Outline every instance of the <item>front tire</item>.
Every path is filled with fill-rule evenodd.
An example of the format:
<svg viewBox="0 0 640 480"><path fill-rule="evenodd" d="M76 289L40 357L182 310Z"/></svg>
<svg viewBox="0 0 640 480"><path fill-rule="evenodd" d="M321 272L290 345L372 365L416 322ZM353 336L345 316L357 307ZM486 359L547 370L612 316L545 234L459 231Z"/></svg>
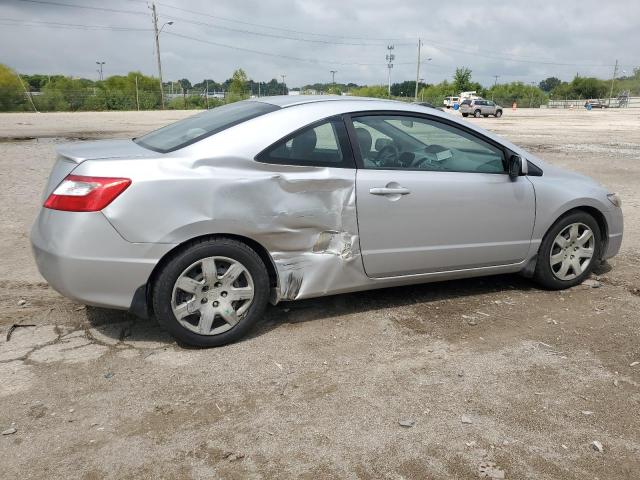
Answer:
<svg viewBox="0 0 640 480"><path fill-rule="evenodd" d="M480 118L481 116L481 110L476 110L474 113L474 117L476 118Z"/></svg>
<svg viewBox="0 0 640 480"><path fill-rule="evenodd" d="M266 267L256 252L242 242L226 238L216 238L196 241L170 259L160 270L152 289L152 303L157 320L181 343L198 347L220 346L237 341L245 335L262 316L269 297L269 279Z"/></svg>
<svg viewBox="0 0 640 480"><path fill-rule="evenodd" d="M600 229L595 219L588 213L581 211L576 211L561 218L551 227L544 237L539 250L534 277L544 287L555 290L567 289L581 283L588 277L599 260L601 256L602 243Z"/></svg>
<svg viewBox="0 0 640 480"><path fill-rule="evenodd" d="M496 111L495 116L496 118L500 118L502 116L502 112L503 111L500 110Z"/></svg>
<svg viewBox="0 0 640 480"><path fill-rule="evenodd" d="M462 113L462 116L466 118L466 116L467 118L469 114L467 113Z"/></svg>

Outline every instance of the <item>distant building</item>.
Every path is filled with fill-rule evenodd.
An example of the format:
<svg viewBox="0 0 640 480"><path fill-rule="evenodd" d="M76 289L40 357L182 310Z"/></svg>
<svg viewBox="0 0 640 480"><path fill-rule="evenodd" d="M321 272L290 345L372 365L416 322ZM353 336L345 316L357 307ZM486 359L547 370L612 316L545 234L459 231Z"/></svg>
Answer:
<svg viewBox="0 0 640 480"><path fill-rule="evenodd" d="M288 95L292 96L296 96L301 95L301 91L298 89L291 89L288 91Z"/></svg>

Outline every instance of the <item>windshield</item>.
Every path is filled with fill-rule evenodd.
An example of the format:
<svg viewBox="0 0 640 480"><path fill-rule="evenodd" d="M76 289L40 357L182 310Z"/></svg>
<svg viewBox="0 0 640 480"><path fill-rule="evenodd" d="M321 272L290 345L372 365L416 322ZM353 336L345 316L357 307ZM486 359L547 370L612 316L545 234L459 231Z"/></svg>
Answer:
<svg viewBox="0 0 640 480"><path fill-rule="evenodd" d="M248 120L279 109L280 107L266 103L250 101L243 101L215 108L169 125L149 133L134 140L138 145L161 153L165 153L176 150L231 127Z"/></svg>

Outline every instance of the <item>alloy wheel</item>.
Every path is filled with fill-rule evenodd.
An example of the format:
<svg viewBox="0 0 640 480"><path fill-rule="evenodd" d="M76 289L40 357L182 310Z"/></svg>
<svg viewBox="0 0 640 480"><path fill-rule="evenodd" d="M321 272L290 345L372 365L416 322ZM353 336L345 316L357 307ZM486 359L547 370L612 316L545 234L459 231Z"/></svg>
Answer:
<svg viewBox="0 0 640 480"><path fill-rule="evenodd" d="M565 281L574 279L582 274L588 267L593 257L595 249L595 237L591 228L582 223L573 223L563 228L554 240L551 249L549 258L551 269L555 277L561 280Z"/></svg>
<svg viewBox="0 0 640 480"><path fill-rule="evenodd" d="M234 327L246 314L253 300L254 294L254 284L252 276L244 265L236 260L226 257L217 256L203 258L193 263L182 272L174 284L171 302L171 307L178 322L186 328L200 335L216 335L227 331Z"/></svg>

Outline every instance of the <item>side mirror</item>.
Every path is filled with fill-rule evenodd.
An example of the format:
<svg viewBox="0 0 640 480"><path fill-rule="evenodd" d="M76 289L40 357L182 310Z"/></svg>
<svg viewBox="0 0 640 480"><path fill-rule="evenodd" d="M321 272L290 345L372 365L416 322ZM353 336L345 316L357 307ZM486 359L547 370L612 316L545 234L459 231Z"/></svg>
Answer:
<svg viewBox="0 0 640 480"><path fill-rule="evenodd" d="M515 179L522 174L522 160L520 156L515 154L510 156L508 164L508 174L511 179Z"/></svg>

